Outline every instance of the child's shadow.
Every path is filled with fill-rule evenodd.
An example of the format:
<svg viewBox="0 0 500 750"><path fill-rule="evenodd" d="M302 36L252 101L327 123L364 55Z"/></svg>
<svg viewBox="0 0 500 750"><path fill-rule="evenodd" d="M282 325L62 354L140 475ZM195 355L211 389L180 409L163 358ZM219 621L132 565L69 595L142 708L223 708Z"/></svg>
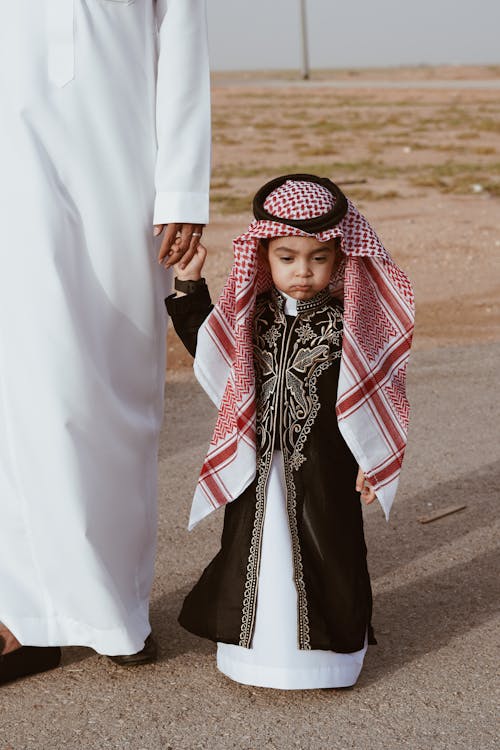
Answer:
<svg viewBox="0 0 500 750"><path fill-rule="evenodd" d="M364 522L368 548L368 560L370 571L374 579L399 569L403 563L413 562L420 557L433 552L444 544L457 543L465 535L494 523L497 517L498 491L500 484L500 461L484 465L472 473L457 476L437 483L423 491L410 495L405 494L404 486L392 512L390 520L387 524L381 512L375 512ZM418 524L418 517L431 511L455 505L466 505L465 510L428 524Z"/></svg>
<svg viewBox="0 0 500 750"><path fill-rule="evenodd" d="M378 560L382 572L397 568L397 559L410 559L410 564L446 545L459 551L463 539L469 545L475 545L477 554L470 560L443 569L437 562L435 571L375 595L374 606L374 624L379 644L369 652L366 667L361 678L365 684L375 681L419 657L444 647L454 639L487 622L498 610L498 576L499 550L488 545L481 549L482 540L486 540L496 519L497 494L500 483L500 463L496 462L483 467L469 477L459 478L450 488L450 483L438 483L425 493L425 499L438 508L453 503L468 505L465 511L425 526L418 525L416 516L412 522L414 534L410 550L407 545L409 538L393 538L391 561ZM433 566L431 557L426 568ZM466 537L474 531L474 539Z"/></svg>
<svg viewBox="0 0 500 750"><path fill-rule="evenodd" d="M376 596L376 606L375 631L379 630L378 645L373 648L362 679L365 684L376 681L417 658L446 646L451 640L487 622L498 611L498 549L480 555L471 561L421 578L411 583Z"/></svg>
<svg viewBox="0 0 500 750"><path fill-rule="evenodd" d="M195 653L201 655L207 655L213 653L216 644L203 638L196 637L181 627L177 620L184 599L194 584L195 580L191 584L166 593L153 602L151 610L152 627L160 648L159 662L165 662L187 653Z"/></svg>

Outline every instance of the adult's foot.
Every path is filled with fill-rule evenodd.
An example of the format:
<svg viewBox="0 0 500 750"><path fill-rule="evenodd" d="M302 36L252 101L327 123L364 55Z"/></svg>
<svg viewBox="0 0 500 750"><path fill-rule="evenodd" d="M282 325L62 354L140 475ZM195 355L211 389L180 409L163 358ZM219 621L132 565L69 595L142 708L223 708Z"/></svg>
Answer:
<svg viewBox="0 0 500 750"><path fill-rule="evenodd" d="M108 656L109 659L116 664L122 667L127 667L140 666L146 664L155 662L157 658L157 645L151 633L147 638L144 646L142 650L134 654L128 655Z"/></svg>
<svg viewBox="0 0 500 750"><path fill-rule="evenodd" d="M0 655L4 655L16 650L22 647L20 643L6 626L0 623Z"/></svg>

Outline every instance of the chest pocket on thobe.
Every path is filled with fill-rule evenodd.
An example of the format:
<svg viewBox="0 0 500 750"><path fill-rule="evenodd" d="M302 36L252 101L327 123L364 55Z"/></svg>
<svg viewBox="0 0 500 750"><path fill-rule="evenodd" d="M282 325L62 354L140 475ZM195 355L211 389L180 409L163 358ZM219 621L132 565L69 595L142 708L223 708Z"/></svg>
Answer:
<svg viewBox="0 0 500 750"><path fill-rule="evenodd" d="M49 80L60 89L72 81L75 75L75 3L80 0L47 0L48 65L48 72ZM132 5L136 0L100 0L105 4Z"/></svg>

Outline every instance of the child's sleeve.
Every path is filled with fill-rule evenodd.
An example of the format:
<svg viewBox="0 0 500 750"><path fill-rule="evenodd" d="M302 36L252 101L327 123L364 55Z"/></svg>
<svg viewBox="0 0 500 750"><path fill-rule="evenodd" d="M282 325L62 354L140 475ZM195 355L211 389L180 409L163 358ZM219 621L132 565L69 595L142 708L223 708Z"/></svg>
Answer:
<svg viewBox="0 0 500 750"><path fill-rule="evenodd" d="M195 291L180 297L173 294L166 298L165 302L167 310L174 326L175 331L190 354L194 357L196 352L197 337L199 329L213 308L207 284L203 282L199 285Z"/></svg>

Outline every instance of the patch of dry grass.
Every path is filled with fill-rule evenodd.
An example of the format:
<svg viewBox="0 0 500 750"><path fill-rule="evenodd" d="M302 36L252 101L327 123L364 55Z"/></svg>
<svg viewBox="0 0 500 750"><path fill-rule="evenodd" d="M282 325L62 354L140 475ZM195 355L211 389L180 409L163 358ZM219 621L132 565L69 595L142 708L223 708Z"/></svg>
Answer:
<svg viewBox="0 0 500 750"><path fill-rule="evenodd" d="M459 139L469 140L480 138L480 134L475 131L468 131L456 134L456 138Z"/></svg>
<svg viewBox="0 0 500 750"><path fill-rule="evenodd" d="M348 190L354 200L366 202L415 196L417 187L438 193L462 193L487 192L493 196L499 196L500 164L496 156L500 151L500 104L496 92L441 91L425 90L392 91L337 91L285 87L281 89L238 87L214 89L214 158L213 207L215 215L248 212L252 194L260 183L278 174L308 172L328 175L340 183L354 179L365 179L367 187Z"/></svg>
<svg viewBox="0 0 500 750"><path fill-rule="evenodd" d="M395 190L375 191L371 189L353 186L348 189L349 198L362 207L364 203L368 204L376 201L385 200L390 200L403 197L399 191Z"/></svg>
<svg viewBox="0 0 500 750"><path fill-rule="evenodd" d="M436 189L445 193L456 193L461 194L486 192L494 196L500 196L500 162L482 166L475 163L469 163L448 161L443 164L427 164L418 175L410 178L412 183L416 186Z"/></svg>
<svg viewBox="0 0 500 750"><path fill-rule="evenodd" d="M253 194L239 194L233 190L224 193L212 192L211 200L214 209L223 216L240 214L249 212L252 204Z"/></svg>

